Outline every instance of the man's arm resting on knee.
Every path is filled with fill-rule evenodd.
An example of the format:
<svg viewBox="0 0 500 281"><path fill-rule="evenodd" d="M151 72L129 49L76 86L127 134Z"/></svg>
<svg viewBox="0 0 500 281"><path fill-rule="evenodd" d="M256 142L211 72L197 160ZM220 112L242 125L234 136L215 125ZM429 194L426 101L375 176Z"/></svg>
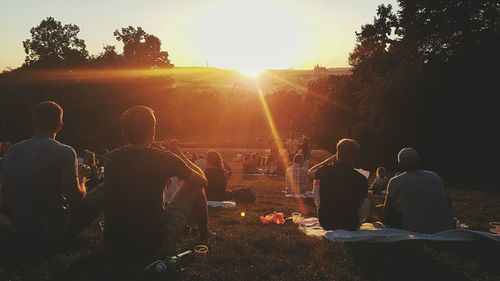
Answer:
<svg viewBox="0 0 500 281"><path fill-rule="evenodd" d="M67 154L62 164L63 167L61 172L61 176L62 192L64 196L68 201L70 207L77 205L85 196L86 192L85 182L80 180L78 175L79 171L78 172L79 167L76 161L76 154L73 152Z"/></svg>

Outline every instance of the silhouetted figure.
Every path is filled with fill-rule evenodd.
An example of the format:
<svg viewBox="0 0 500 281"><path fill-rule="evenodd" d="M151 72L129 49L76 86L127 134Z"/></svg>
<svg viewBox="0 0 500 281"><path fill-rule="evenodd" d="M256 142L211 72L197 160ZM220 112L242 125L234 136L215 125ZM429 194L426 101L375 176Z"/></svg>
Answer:
<svg viewBox="0 0 500 281"><path fill-rule="evenodd" d="M307 187L307 170L303 166L303 162L304 162L302 154L296 154L294 157L294 162L291 166L287 168L285 177L286 179L286 194L300 194L305 192Z"/></svg>
<svg viewBox="0 0 500 281"><path fill-rule="evenodd" d="M342 139L337 144L337 154L310 169L309 175L319 180L320 188L319 187L320 200L318 216L321 226L328 230L342 229L349 230L357 230L360 220L358 211L365 198L367 198L368 184L367 178L354 169L354 163L359 153L359 147L358 143L351 139ZM327 164L332 162L334 164Z"/></svg>
<svg viewBox="0 0 500 281"><path fill-rule="evenodd" d="M14 241L30 244L31 242L50 247L76 235L96 216L100 209L99 201L91 193L87 194L83 178L90 176L90 170L78 163L74 149L55 140L56 136L62 130L63 110L57 103L47 101L39 104L35 107L32 122L34 137L23 141L13 146L5 155L2 174L3 200L4 210L10 221L10 234Z"/></svg>
<svg viewBox="0 0 500 281"><path fill-rule="evenodd" d="M207 168L205 171L205 175L207 179L208 183L206 191L207 200L216 201L221 201L228 200L229 196L226 194L227 182L227 178L226 173L223 166L223 162L222 158L218 152L214 151L209 151L207 154Z"/></svg>
<svg viewBox="0 0 500 281"><path fill-rule="evenodd" d="M105 180L106 195L104 212L105 222L104 240L106 248L115 259L142 264L148 263L166 253L174 253L175 245L186 224L186 220L191 213L198 225L202 240L207 240L209 235L206 199L202 189L206 186L207 182L202 170L185 157L179 148L178 142L174 141L156 143L152 146L155 136L156 119L154 113L150 108L142 106L136 106L127 110L122 116L123 135L128 144L109 153L105 162L106 175ZM183 181L172 202L162 209L163 201L162 194L167 181L172 177L176 177Z"/></svg>
<svg viewBox="0 0 500 281"><path fill-rule="evenodd" d="M386 169L383 167L378 167L376 171L376 177L373 182L371 186L371 190L373 191L373 195L379 196L382 195L382 191L386 190L389 179L386 175Z"/></svg>
<svg viewBox="0 0 500 281"><path fill-rule="evenodd" d="M453 219L451 209L451 203L445 189L443 180L434 172L419 169L420 160L417 152L411 148L404 148L398 154L398 162L403 172L395 177L391 178L388 184L388 192L385 202L385 224L394 228L401 228L407 230L423 233L434 233L454 228Z"/></svg>

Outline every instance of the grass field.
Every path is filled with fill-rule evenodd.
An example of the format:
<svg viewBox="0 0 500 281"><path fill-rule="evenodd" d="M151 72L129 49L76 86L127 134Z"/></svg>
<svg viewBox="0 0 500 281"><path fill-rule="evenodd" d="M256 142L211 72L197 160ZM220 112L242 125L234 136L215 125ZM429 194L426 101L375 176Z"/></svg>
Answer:
<svg viewBox="0 0 500 281"><path fill-rule="evenodd" d="M288 221L285 225L262 225L258 220L258 216L270 211L281 211L289 215L292 211L300 211L306 216L315 216L315 208L311 199L299 200L285 198L281 193L284 183L283 177L251 176L242 175L239 163L229 161L235 172L229 182L230 187L244 186L252 188L256 195L256 202L252 204L241 204L234 209L209 209L210 227L218 233L216 239L209 243L209 254L206 259L190 266L179 278L183 280L387 280L500 280L500 246L489 244L453 243L410 241L379 244L355 243L338 243L307 237L299 232L296 225ZM104 280L101 270L104 264L102 238L96 222L83 233L78 245L72 249L60 252L38 263L17 263L4 255L0 255L0 280L94 280ZM472 229L487 230L489 220L500 220L500 193L476 191L450 188L449 193L454 204L455 216L469 224ZM179 250L189 249L196 244L196 236L188 235L179 244ZM313 163L326 156L325 152L313 151ZM226 159L233 159L234 150L225 150L221 152ZM240 216L241 211L247 212L245 217Z"/></svg>

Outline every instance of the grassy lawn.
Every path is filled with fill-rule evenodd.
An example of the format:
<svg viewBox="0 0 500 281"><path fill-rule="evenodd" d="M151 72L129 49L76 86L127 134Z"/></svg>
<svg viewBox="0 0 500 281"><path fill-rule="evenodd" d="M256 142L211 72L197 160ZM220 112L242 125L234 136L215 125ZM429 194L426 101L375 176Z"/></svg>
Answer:
<svg viewBox="0 0 500 281"><path fill-rule="evenodd" d="M285 184L283 177L251 176L242 175L239 163L229 161L234 173L229 182L230 187L246 186L252 188L257 198L254 204L240 204L234 209L211 208L209 212L211 228L218 233L216 239L209 244L209 254L206 259L190 266L179 278L183 280L451 280L500 280L500 246L491 244L452 243L411 241L378 244L358 243L338 243L307 237L299 232L296 226L289 221L284 225L262 225L258 220L258 216L270 211L281 211L288 215L293 211L299 211L306 217L315 216L315 208L312 199L287 199L280 193ZM102 256L102 238L96 222L83 233L78 245L73 249L60 252L38 263L20 263L0 254L0 280L51 280L57 277L61 280L103 280L100 270L105 260ZM500 220L500 193L462 190L449 188L449 192L454 204L454 215L476 230L487 230L489 221ZM179 250L189 249L196 244L196 236L186 235L179 244ZM313 151L313 163L325 157L325 152ZM228 160L234 156L235 150L225 150L222 154ZM245 217L240 216L241 211L247 212Z"/></svg>

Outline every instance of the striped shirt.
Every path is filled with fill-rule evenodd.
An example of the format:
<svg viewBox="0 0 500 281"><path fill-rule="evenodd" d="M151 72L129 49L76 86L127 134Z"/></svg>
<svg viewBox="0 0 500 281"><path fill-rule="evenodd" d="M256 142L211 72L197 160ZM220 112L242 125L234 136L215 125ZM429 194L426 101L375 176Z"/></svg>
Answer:
<svg viewBox="0 0 500 281"><path fill-rule="evenodd" d="M306 188L306 180L307 180L306 176L307 172L305 168L298 164L293 164L293 165L289 167L286 171L286 192L289 194L297 194L304 193Z"/></svg>

